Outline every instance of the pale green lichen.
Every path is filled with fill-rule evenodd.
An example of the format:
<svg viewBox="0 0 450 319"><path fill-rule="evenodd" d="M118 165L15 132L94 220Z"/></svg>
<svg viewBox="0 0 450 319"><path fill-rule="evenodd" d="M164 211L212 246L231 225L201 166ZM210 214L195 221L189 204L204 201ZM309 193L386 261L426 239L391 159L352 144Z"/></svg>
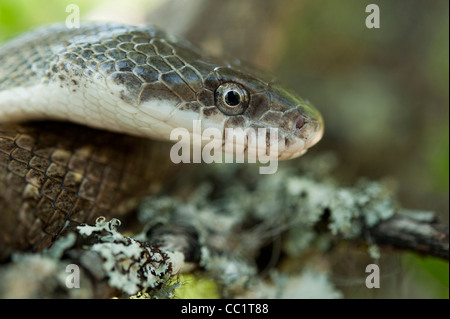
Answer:
<svg viewBox="0 0 450 319"><path fill-rule="evenodd" d="M234 255L216 254L212 254L206 247L202 247L202 256L200 264L210 275L210 276L226 286L243 286L250 280L256 277L257 273L257 269L249 263L248 259L238 258Z"/></svg>
<svg viewBox="0 0 450 319"><path fill-rule="evenodd" d="M62 237L53 244L50 249L44 251L43 253L49 256L54 259L60 259L64 253L67 249L73 246L76 240L76 234L74 233L70 233L66 236Z"/></svg>
<svg viewBox="0 0 450 319"><path fill-rule="evenodd" d="M379 247L376 245L370 245L368 248L368 252L371 258L375 259L373 260L377 260L381 257L381 253Z"/></svg>
<svg viewBox="0 0 450 319"><path fill-rule="evenodd" d="M347 239L360 238L365 228L371 227L393 215L396 209L389 193L382 184L374 182L362 181L354 187L339 187L329 180L317 180L310 174L301 175L290 169L281 169L274 175L256 177L250 174L242 175L236 167L231 167L229 171L223 170L225 166L215 166L212 175L192 189L192 194L184 199L169 195L149 198L142 202L139 217L142 223L158 220L169 225L174 222L182 221L194 227L199 232L199 242L202 252L200 265L207 274L223 285L222 293L226 295L238 287L262 287L255 262L260 250L268 240L283 235L283 241L279 249L292 258L300 257L312 248L324 251L330 248L331 241L338 238ZM315 227L324 222L329 232L319 231ZM375 249L370 249L371 256L377 256ZM267 291L259 295L269 296L274 294ZM321 276L316 282L325 282ZM304 278L313 278L306 274Z"/></svg>
<svg viewBox="0 0 450 319"><path fill-rule="evenodd" d="M66 279L69 274L66 270L66 266L70 263L66 261L62 261L47 254L15 253L12 262L0 268L0 298L8 299L12 298L17 299L42 298L92 298L92 287L88 281L84 282L79 289L67 289L66 284Z"/></svg>
<svg viewBox="0 0 450 319"><path fill-rule="evenodd" d="M153 289L146 292L140 291L136 294L130 296L130 299L170 299L176 297L176 293L182 285L181 279L177 278L172 278L164 283L157 289Z"/></svg>
<svg viewBox="0 0 450 319"><path fill-rule="evenodd" d="M362 181L353 187L339 187L329 180L324 172L300 174L291 168L280 168L277 174L265 176L253 175L235 166L216 165L208 177L192 184L189 195L177 196L175 188L168 193L143 200L139 208L138 218L144 230L132 238L122 235L117 229L121 222L114 219L110 221L100 218L94 226L84 225L78 228L79 234L90 239L85 246L79 261L96 277L106 276L109 285L136 298L171 298L175 296L197 296L264 298L338 298L342 296L330 282L331 272L317 270L308 263L308 253L325 252L342 239L363 238L363 231L392 216L397 209L386 187L379 183ZM177 250L176 232L165 238L164 245L151 245L146 231L158 224L165 225L167 230L174 225L188 226L195 231L192 248L198 250L195 276L179 275L183 271L192 271L193 267L187 267L185 252ZM57 262L74 242L74 234L55 242L54 246L46 253L45 258ZM273 260L258 265L260 252L270 244ZM283 272L278 269L280 255L284 257L283 264L293 261L295 271ZM368 253L372 258L380 258L380 252L376 246L369 246ZM196 284L197 278L209 278L204 285ZM312 165L311 170L320 167L331 168L325 164L316 166ZM177 291L181 286L183 290L177 295Z"/></svg>
<svg viewBox="0 0 450 319"><path fill-rule="evenodd" d="M182 274L177 278L179 285L178 289L174 290L174 297L182 299L219 299L221 296L219 292L218 286L214 280L204 275Z"/></svg>
<svg viewBox="0 0 450 319"><path fill-rule="evenodd" d="M121 235L115 228L121 224L116 218L108 222L103 218L98 218L95 226L82 225L78 227L78 232L84 236L92 236L96 233L99 241L88 248L102 257L102 267L107 272L109 285L119 289L130 295L134 295L140 291L147 291L165 283L175 274L173 269L179 269L178 263L182 263L183 261L179 254L145 245L135 239Z"/></svg>
<svg viewBox="0 0 450 319"><path fill-rule="evenodd" d="M278 298L289 299L339 299L343 297L343 294L333 286L327 273L323 271L319 272L306 267L307 268L298 275L291 275L278 273L274 275L274 281L278 283Z"/></svg>

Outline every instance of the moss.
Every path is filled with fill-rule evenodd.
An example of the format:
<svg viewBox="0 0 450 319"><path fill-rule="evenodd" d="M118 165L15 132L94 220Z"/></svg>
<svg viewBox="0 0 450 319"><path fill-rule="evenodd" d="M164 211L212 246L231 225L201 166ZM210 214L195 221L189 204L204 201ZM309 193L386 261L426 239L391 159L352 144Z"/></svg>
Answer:
<svg viewBox="0 0 450 319"><path fill-rule="evenodd" d="M219 299L220 295L218 286L215 281L206 276L202 275L188 274L182 274L178 276L177 280L181 283L180 287L175 290L174 298L178 299Z"/></svg>

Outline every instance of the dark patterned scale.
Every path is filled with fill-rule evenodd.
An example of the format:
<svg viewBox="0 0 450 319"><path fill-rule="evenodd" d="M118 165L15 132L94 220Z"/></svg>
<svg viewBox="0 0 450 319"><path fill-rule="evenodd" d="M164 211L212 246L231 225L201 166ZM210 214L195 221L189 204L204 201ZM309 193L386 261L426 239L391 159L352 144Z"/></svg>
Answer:
<svg viewBox="0 0 450 319"><path fill-rule="evenodd" d="M101 131L67 123L55 123L50 122L24 125L0 125L0 257L5 257L13 250L30 248L36 250L49 247L62 230L85 222L92 223L98 216L119 217L135 207L137 199L151 192L170 181L170 175L176 174L176 168L168 159L168 145L141 138Z"/></svg>

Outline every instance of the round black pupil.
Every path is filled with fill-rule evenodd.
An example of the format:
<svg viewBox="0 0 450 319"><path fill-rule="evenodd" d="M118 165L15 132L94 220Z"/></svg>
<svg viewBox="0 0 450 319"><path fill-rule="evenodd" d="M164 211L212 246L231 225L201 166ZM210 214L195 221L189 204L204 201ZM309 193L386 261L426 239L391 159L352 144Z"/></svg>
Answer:
<svg viewBox="0 0 450 319"><path fill-rule="evenodd" d="M230 91L226 93L225 97L225 101L227 105L232 106L238 106L236 105L240 104L240 94L235 91Z"/></svg>

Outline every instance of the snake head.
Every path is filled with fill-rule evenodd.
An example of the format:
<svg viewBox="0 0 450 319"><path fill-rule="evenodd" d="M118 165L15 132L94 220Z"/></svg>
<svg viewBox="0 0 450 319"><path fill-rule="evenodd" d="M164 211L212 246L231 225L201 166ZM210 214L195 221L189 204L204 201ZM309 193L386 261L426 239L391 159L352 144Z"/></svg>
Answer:
<svg viewBox="0 0 450 319"><path fill-rule="evenodd" d="M241 127L257 129L262 128L275 129L277 135L278 159L288 159L297 157L305 153L307 149L317 143L322 137L324 128L322 116L312 105L295 94L287 85L276 79L271 79L264 74L256 75L237 66L228 65L224 68L216 68L211 76L205 81L205 85L215 90L215 107L226 115L224 127L237 128ZM265 145L267 148L274 143L268 140ZM266 150L267 155L270 150Z"/></svg>

